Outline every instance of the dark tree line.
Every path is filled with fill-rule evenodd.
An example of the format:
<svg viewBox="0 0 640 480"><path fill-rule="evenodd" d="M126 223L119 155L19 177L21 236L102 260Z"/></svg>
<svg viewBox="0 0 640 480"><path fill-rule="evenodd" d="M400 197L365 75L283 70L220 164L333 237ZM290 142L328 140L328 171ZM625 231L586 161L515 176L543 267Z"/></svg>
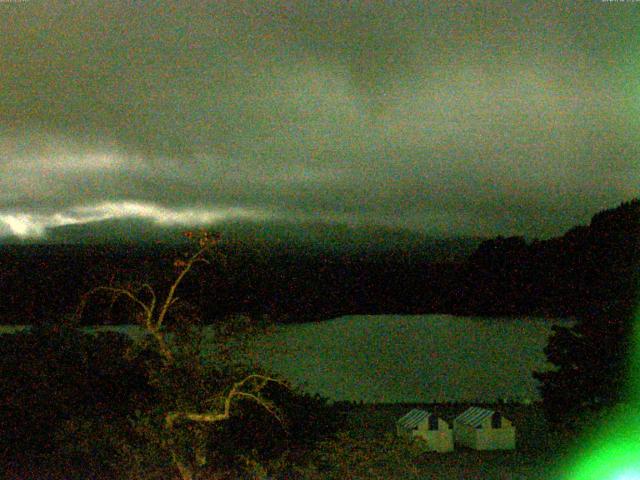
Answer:
<svg viewBox="0 0 640 480"><path fill-rule="evenodd" d="M545 351L549 360L557 367L554 371L533 374L541 383L541 391L550 420L572 425L581 416L628 399L629 384L638 373L631 372L634 320L634 310L637 306L640 283L640 201L635 200L595 215L589 227L571 231L570 238L580 253L573 263L581 275L582 283L576 282L576 295L581 295L583 301L571 295L578 320L572 328L556 327Z"/></svg>
<svg viewBox="0 0 640 480"><path fill-rule="evenodd" d="M640 280L640 200L636 199L594 215L589 225L574 227L558 238L528 243L521 237L500 237L483 242L458 270L451 288L447 292L446 309L456 313L478 315L538 315L575 318L574 327L555 327L545 352L550 362L556 366L556 370L533 374L541 383L540 388L549 418L556 422L570 423L582 414L614 404L624 399L628 380L634 309L637 305Z"/></svg>
<svg viewBox="0 0 640 480"><path fill-rule="evenodd" d="M559 317L580 317L591 316L609 306L613 301L631 305L637 282L638 256L638 214L640 201L636 199L595 215L589 226L574 227L561 237L528 243L521 237L501 237L483 242L458 271L455 287L448 292L448 309L462 313L492 315L538 314Z"/></svg>
<svg viewBox="0 0 640 480"><path fill-rule="evenodd" d="M206 324L226 314L241 312L257 316L266 314L278 321L300 322L326 319L346 314L403 313L426 313L444 310L444 288L454 282L455 264L433 262L420 252L340 252L326 251L310 252L282 247L278 250L262 251L251 244L235 244L228 242L221 246L226 255L226 263L209 268L196 280L189 279L185 282L183 296L199 306ZM73 312L82 294L98 282L106 278L118 283L140 278L151 283L160 283L174 259L181 255L184 246L170 244L124 244L120 245L29 245L0 247L0 287L4 293L0 300L0 324L38 324L58 319ZM86 324L125 323L130 320L130 305L123 301L112 305L95 305L82 321Z"/></svg>
<svg viewBox="0 0 640 480"><path fill-rule="evenodd" d="M353 251L349 253L324 250L310 252L282 245L278 250L259 249L256 245L229 242L222 245L228 261L184 285L185 296L198 305L206 324L225 314L240 312L256 315L266 314L279 321L306 321L326 319L345 314L408 313L446 313L476 315L541 315L559 317L582 317L630 288L636 251L633 214L637 211L638 200L595 214L590 225L574 227L561 237L528 243L521 237L500 237L482 242L465 261L437 261L422 252ZM184 247L176 244L123 244L119 245L41 245L0 247L0 323L36 324L59 318L75 309L81 294L104 278L111 278L120 283L132 278L158 283ZM126 302L105 308L101 304L86 316L85 323L124 323L131 317Z"/></svg>

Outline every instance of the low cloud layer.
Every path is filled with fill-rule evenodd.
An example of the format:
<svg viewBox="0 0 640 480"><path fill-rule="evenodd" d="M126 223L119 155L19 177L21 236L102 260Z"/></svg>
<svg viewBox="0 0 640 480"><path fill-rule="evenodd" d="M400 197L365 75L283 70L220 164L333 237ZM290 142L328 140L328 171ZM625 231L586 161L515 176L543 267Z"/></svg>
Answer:
<svg viewBox="0 0 640 480"><path fill-rule="evenodd" d="M233 218L259 222L270 219L309 220L393 226L442 235L505 235L550 236L589 219L591 213L640 195L640 36L640 6L632 3L529 4L405 3L391 6L374 2L190 2L133 5L129 2L38 2L0 3L1 28L0 111L0 235L45 236L47 227L121 217L141 218L169 224L198 224Z"/></svg>

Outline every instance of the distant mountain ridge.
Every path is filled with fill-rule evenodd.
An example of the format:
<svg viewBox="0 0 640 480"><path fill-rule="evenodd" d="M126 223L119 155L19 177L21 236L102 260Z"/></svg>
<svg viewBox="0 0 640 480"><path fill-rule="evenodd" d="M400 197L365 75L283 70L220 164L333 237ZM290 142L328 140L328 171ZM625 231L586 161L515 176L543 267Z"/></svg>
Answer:
<svg viewBox="0 0 640 480"><path fill-rule="evenodd" d="M222 233L221 252L226 259L223 265L202 266L181 287L181 297L198 306L205 322L213 321L221 315L242 312L252 315L266 314L285 323L325 319L346 314L415 313L441 313L488 316L531 315L570 317L606 309L616 297L618 305L631 305L640 282L640 199L595 214L588 226L576 226L557 238L528 242L522 237L498 237L491 239L436 239L420 233L379 227L353 228L345 225L227 222L211 229ZM167 229L155 223L118 220L93 224L90 236L82 225L55 229L45 242L29 244L0 244L0 323L37 323L74 310L83 292L113 279L124 282L145 281L162 287L174 272L174 260L192 250L180 228ZM131 316L126 312L108 318L100 311L88 323L129 322Z"/></svg>
<svg viewBox="0 0 640 480"><path fill-rule="evenodd" d="M355 227L337 223L307 222L299 223L280 221L261 222L241 221L229 221L201 227L168 226L144 219L111 219L101 221L50 228L45 237L36 240L11 237L0 239L0 244L77 244L82 245L105 244L146 244L151 243L184 244L183 231L204 229L220 232L225 241L247 244L259 244L264 248L284 248L309 252L353 253L364 252L403 252L407 255L438 261L459 261L470 254L486 238L474 237L440 238L420 232L404 229L380 226L359 226Z"/></svg>

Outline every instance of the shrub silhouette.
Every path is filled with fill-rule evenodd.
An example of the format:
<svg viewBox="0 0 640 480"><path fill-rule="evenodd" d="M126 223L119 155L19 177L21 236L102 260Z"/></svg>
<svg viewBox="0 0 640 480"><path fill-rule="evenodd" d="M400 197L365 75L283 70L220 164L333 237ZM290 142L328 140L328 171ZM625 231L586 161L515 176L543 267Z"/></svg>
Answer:
<svg viewBox="0 0 640 480"><path fill-rule="evenodd" d="M124 434L127 416L133 407L149 396L150 389L142 367L144 356L132 358L130 352L133 345L131 339L123 334L108 332L91 335L69 326L43 325L26 331L0 336L0 409L4 414L0 416L1 448L5 461L11 458L39 458L52 460L56 455L66 454L66 461L75 461L105 467L114 453L103 440L105 432ZM76 446L82 443L94 446L84 451Z"/></svg>

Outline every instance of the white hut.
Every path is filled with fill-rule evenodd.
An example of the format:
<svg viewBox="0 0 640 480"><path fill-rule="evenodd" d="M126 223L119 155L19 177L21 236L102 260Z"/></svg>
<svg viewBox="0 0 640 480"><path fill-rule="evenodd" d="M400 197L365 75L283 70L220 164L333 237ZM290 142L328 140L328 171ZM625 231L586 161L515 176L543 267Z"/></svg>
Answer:
<svg viewBox="0 0 640 480"><path fill-rule="evenodd" d="M421 440L427 451L448 452L453 450L453 438L452 431L447 422L423 410L413 409L397 421L396 426L398 436L410 440L418 439Z"/></svg>
<svg viewBox="0 0 640 480"><path fill-rule="evenodd" d="M453 425L454 439L455 443L478 450L511 449L515 449L515 429L511 422L505 418L498 412L478 407L471 407L454 419Z"/></svg>

